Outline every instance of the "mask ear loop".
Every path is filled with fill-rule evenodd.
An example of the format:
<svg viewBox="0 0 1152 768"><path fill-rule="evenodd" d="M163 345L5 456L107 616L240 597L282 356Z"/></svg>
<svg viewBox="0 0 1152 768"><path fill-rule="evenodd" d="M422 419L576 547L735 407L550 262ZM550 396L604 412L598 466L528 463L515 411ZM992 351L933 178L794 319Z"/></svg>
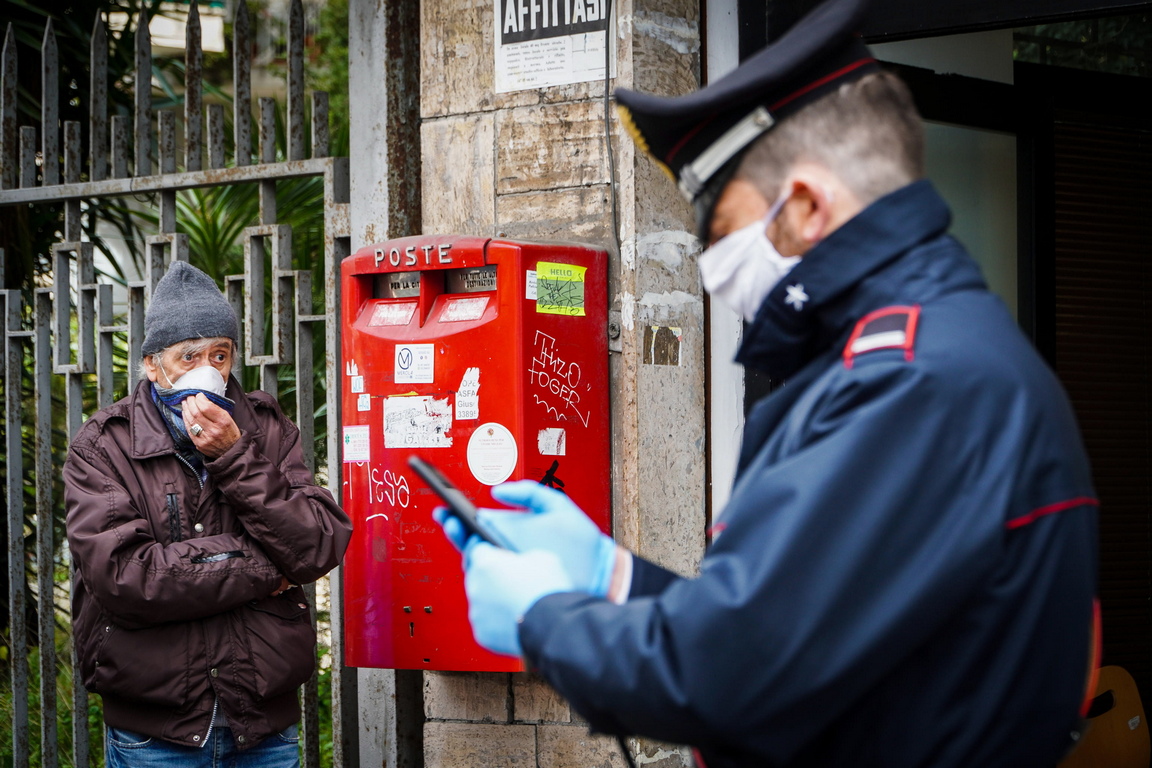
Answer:
<svg viewBox="0 0 1152 768"><path fill-rule="evenodd" d="M162 373L163 373L168 382L166 389L170 389L174 388L174 383L170 377L167 373L159 357L156 359L158 360L157 365Z"/></svg>
<svg viewBox="0 0 1152 768"><path fill-rule="evenodd" d="M772 205L765 217L765 227L774 222L781 212L784 206L791 196L791 195L783 192Z"/></svg>

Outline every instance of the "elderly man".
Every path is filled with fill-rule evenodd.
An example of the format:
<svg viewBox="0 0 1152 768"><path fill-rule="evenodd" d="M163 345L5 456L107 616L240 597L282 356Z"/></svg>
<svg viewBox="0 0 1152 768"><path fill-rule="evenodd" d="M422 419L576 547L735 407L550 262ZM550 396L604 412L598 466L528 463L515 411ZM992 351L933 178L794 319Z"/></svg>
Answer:
<svg viewBox="0 0 1152 768"><path fill-rule="evenodd" d="M88 689L102 695L107 732L106 759L108 766L297 766L298 689L315 668L315 637L301 585L317 580L340 562L350 537L351 523L326 490L316 486L302 459L299 431L282 413L275 399L262 392L245 393L231 374L238 336L237 317L210 277L187 263L175 261L156 287L146 314L142 368L146 376L130 396L94 414L73 438L64 470L68 538L76 571L73 600L73 625L81 675Z"/></svg>
<svg viewBox="0 0 1152 768"><path fill-rule="evenodd" d="M947 235L950 211L923 176L923 131L905 86L879 68L857 36L862 2L832 0L728 76L694 94L672 100L618 91L622 115L641 145L672 174L696 208L705 250L698 260L705 289L749 321L738 360L788 382L749 413L735 485L697 577L676 576L615 546L561 495L530 483L498 487L492 495L531 514L481 513L517 553L465 538L454 519L439 515L449 536L464 548L471 625L479 642L496 651L522 655L599 731L647 735L694 745L708 766L850 766L854 768L1051 767L1073 742L1093 662L1096 506L1089 468L1066 395L959 243Z"/></svg>

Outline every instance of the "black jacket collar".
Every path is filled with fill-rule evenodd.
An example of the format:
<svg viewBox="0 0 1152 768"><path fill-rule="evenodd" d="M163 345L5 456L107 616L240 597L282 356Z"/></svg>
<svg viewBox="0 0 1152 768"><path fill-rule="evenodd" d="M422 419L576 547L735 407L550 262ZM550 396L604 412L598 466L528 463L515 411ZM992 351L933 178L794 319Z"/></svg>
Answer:
<svg viewBox="0 0 1152 768"><path fill-rule="evenodd" d="M843 335L856 318L869 310L850 300L854 289L869 276L881 270L914 247L945 233L951 221L950 211L929 182L923 179L880 198L813 248L769 295L747 331L736 358L739 363L768 372L773 378L787 378Z"/></svg>

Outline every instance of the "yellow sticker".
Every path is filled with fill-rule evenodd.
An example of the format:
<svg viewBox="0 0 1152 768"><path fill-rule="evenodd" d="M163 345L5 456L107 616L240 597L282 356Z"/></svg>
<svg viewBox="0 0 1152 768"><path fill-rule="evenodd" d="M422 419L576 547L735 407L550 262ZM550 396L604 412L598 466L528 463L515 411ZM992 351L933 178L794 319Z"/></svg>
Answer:
<svg viewBox="0 0 1152 768"><path fill-rule="evenodd" d="M586 267L560 263L538 262L536 267L537 285L536 311L540 313L575 316L585 316L585 279Z"/></svg>

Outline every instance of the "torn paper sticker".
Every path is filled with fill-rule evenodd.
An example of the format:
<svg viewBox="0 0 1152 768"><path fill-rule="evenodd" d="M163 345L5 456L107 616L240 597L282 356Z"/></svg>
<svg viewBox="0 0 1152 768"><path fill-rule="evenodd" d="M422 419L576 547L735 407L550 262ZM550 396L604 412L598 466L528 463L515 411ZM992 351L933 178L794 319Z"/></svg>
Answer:
<svg viewBox="0 0 1152 768"><path fill-rule="evenodd" d="M537 300L536 309L537 313L577 316L585 316L585 279L586 267L568 264L544 262L537 262Z"/></svg>
<svg viewBox="0 0 1152 768"><path fill-rule="evenodd" d="M364 425L360 426L346 426L343 430L343 462L347 463L358 462L366 462L370 460L370 437L369 426Z"/></svg>
<svg viewBox="0 0 1152 768"><path fill-rule="evenodd" d="M539 430L538 435L538 450L541 455L550 456L562 456L566 455L566 433L564 428L547 428Z"/></svg>
<svg viewBox="0 0 1152 768"><path fill-rule="evenodd" d="M478 396L480 369L476 367L471 367L466 370L461 382L456 398L456 420L475 420L479 418Z"/></svg>
<svg viewBox="0 0 1152 768"><path fill-rule="evenodd" d="M384 434L385 448L430 448L451 447L452 439L448 434L452 424L452 411L447 397L438 399L430 396L395 396L384 399Z"/></svg>

